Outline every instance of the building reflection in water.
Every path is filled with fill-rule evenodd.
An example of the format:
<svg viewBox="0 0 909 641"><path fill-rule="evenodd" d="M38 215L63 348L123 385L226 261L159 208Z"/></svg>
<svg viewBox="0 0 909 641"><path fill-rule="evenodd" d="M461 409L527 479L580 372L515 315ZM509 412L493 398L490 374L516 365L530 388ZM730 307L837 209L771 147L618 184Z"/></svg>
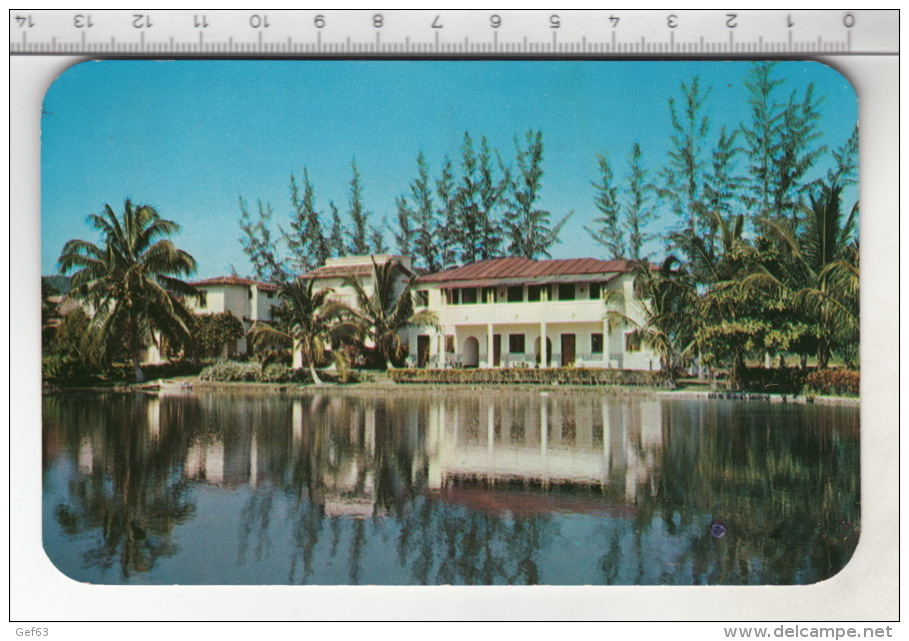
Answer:
<svg viewBox="0 0 909 641"><path fill-rule="evenodd" d="M555 485L597 489L604 494L609 490L620 490L625 505L633 505L639 486L645 483L656 464L663 440L660 402L651 400L623 401L608 397L553 395L545 392L532 397L478 399L472 402L438 400L431 409L427 433L428 467L427 488L445 498L462 498L469 504L482 507L483 499L491 506L497 504L495 495L465 488L533 488L541 511L560 509L540 491ZM519 511L533 509L525 496ZM603 504L592 502L596 509L603 509ZM566 500L565 508L570 510L571 502ZM584 509L585 505L575 504L576 509ZM609 491L610 496L616 498L616 492Z"/></svg>
<svg viewBox="0 0 909 641"><path fill-rule="evenodd" d="M410 435L407 453L412 459L410 482L433 494L454 499L462 487L532 488L537 495L554 485L593 488L632 505L656 465L663 442L661 402L648 399L618 399L608 396L544 394L474 398L439 396L431 400L399 407L393 402L353 402L348 398L319 395L290 401L290 458L303 454L316 473L311 498L322 506L326 516L371 517L384 512L376 500L377 444L377 431L397 431L398 437ZM247 484L254 486L277 479L259 478L275 467L262 459L279 453L259 436L253 421L241 429L213 435L199 434L188 447L183 468L185 478L227 488ZM154 436L161 427L154 413L160 409L158 400L149 404L149 432ZM389 424L379 426L379 416Z"/></svg>
<svg viewBox="0 0 909 641"><path fill-rule="evenodd" d="M608 583L798 583L829 576L848 561L858 531L857 412L815 407L754 407L728 402L711 405L556 390L498 393L312 394L293 398L196 395L178 398L58 396L45 399L46 545L49 550L81 547L70 575L94 582L109 582L115 565L122 580L157 571L158 560L200 553L195 536L226 550L211 581L358 583L361 579L384 582L473 584L593 581ZM717 513L731 529L720 544L703 534ZM602 567L601 575L559 573L569 553L578 568ZM734 539L735 554L722 554ZM819 525L806 533L805 522Z"/></svg>

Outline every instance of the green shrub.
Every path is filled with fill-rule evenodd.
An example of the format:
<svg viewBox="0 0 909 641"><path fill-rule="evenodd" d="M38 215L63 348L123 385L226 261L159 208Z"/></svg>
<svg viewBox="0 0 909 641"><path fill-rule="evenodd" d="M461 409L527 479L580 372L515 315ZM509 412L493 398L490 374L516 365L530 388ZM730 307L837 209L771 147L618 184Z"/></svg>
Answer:
<svg viewBox="0 0 909 641"><path fill-rule="evenodd" d="M141 368L146 381L171 377L198 374L202 367L201 363L185 360L152 364L143 364ZM134 369L132 364L118 363L107 366L104 371L104 378L110 381L121 381L132 382L134 378Z"/></svg>
<svg viewBox="0 0 909 641"><path fill-rule="evenodd" d="M657 386L663 382L665 376L660 372L606 369L598 368L559 368L543 369L521 368L495 368L491 369L399 369L389 370L389 377L397 383L408 384L544 384Z"/></svg>
<svg viewBox="0 0 909 641"><path fill-rule="evenodd" d="M244 363L232 361L220 361L202 370L200 374L200 379L207 381L230 382L257 382L261 379L262 369L260 363Z"/></svg>
<svg viewBox="0 0 909 641"><path fill-rule="evenodd" d="M293 369L281 363L270 363L264 366L255 362L246 362L222 361L205 368L200 375L200 380L216 382L244 382L312 384L312 378L308 368L298 369ZM358 372L350 371L346 373L346 380L342 377L343 372L335 372L319 371L319 377L326 382L357 382L363 378Z"/></svg>
<svg viewBox="0 0 909 641"><path fill-rule="evenodd" d="M860 372L839 368L833 368L814 371L807 375L804 382L804 393L809 394L829 395L860 396Z"/></svg>
<svg viewBox="0 0 909 641"><path fill-rule="evenodd" d="M199 356L220 356L224 346L244 337L243 324L229 312L222 313L196 315L192 316L191 330L195 350Z"/></svg>
<svg viewBox="0 0 909 641"><path fill-rule="evenodd" d="M312 383L312 378L308 369L293 369L286 365L279 363L270 363L261 370L260 382L277 383Z"/></svg>
<svg viewBox="0 0 909 641"><path fill-rule="evenodd" d="M743 378L744 391L764 393L789 394L798 394L803 388L806 376L811 371L799 368L772 368L755 367L746 369Z"/></svg>
<svg viewBox="0 0 909 641"><path fill-rule="evenodd" d="M51 353L46 355L42 356L42 379L46 381L53 381L57 383L62 381L69 382L76 384L84 381L89 378L91 373L85 364L79 359L68 354Z"/></svg>

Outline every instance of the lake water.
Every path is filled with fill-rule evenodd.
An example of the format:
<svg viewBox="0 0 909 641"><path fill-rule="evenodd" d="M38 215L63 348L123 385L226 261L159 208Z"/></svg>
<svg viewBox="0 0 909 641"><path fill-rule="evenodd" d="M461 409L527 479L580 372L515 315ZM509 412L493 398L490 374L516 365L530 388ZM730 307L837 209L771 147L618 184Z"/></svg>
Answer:
<svg viewBox="0 0 909 641"><path fill-rule="evenodd" d="M58 394L43 399L43 535L46 554L64 574L79 581L102 584L356 584L374 585L497 584L601 585L806 584L832 577L848 562L858 542L860 520L858 408L726 401L686 401L598 393L485 390L429 393L407 392L255 396L208 394L156 397L146 395Z"/></svg>

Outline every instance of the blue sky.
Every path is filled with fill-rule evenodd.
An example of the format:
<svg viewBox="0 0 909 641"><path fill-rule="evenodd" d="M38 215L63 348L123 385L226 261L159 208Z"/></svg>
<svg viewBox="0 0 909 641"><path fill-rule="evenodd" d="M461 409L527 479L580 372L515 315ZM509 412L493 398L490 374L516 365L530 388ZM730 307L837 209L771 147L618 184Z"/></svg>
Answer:
<svg viewBox="0 0 909 641"><path fill-rule="evenodd" d="M326 211L330 199L346 212L351 160L355 158L362 177L364 201L374 223L387 220L387 241L394 249L395 197L405 192L416 173L415 157L422 150L436 175L446 154L457 162L465 130L477 140L484 134L507 161L514 156L514 134L540 128L545 144L543 188L540 206L557 216L575 212L551 253L557 258L603 255L582 227L597 215L593 203L598 154L608 152L620 185L632 144L640 142L652 179L665 161L671 129L667 98L680 95L680 85L699 75L702 86L712 86L707 112L712 122L711 140L722 123L732 128L749 116L744 83L748 62L330 61L102 61L81 63L63 72L46 93L42 123L42 274L56 273L56 258L70 237L97 241L84 219L108 203L121 212L124 199L155 206L161 215L183 226L176 243L197 258L200 278L251 270L239 242L239 197L271 203L277 221L286 224L290 212L289 177L307 168L314 184L317 206ZM857 119L857 99L848 81L832 68L813 62L784 62L777 69L789 89L801 91L811 81L823 97L820 143L836 148L848 138ZM656 222L649 231L660 235L676 222L668 217ZM660 255L659 242L648 248Z"/></svg>

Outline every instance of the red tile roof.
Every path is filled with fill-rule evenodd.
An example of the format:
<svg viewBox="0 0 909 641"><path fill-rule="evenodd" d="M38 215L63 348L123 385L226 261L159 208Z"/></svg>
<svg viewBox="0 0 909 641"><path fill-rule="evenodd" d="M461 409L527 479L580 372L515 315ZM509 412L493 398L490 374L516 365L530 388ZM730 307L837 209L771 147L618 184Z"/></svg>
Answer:
<svg viewBox="0 0 909 641"><path fill-rule="evenodd" d="M614 275L621 272L631 272L634 263L629 260L612 260L606 261L592 258L536 260L520 257L492 259L469 264L463 266L424 276L419 279L419 283L445 283L455 281L479 281L509 279L543 280L552 277L604 274Z"/></svg>
<svg viewBox="0 0 909 641"><path fill-rule="evenodd" d="M305 280L324 278L337 278L361 276L370 276L372 273L372 264L354 264L352 265L342 265L322 266L301 275L300 278Z"/></svg>
<svg viewBox="0 0 909 641"><path fill-rule="evenodd" d="M234 286L249 287L255 285L259 290L266 291L277 291L278 286L273 284L260 282L235 276L222 276L189 283L195 287L218 286Z"/></svg>
<svg viewBox="0 0 909 641"><path fill-rule="evenodd" d="M373 264L364 262L363 263L347 264L322 266L303 274L299 277L306 280L315 279L371 276L373 272ZM399 262L398 267L406 274L410 275L412 272Z"/></svg>

